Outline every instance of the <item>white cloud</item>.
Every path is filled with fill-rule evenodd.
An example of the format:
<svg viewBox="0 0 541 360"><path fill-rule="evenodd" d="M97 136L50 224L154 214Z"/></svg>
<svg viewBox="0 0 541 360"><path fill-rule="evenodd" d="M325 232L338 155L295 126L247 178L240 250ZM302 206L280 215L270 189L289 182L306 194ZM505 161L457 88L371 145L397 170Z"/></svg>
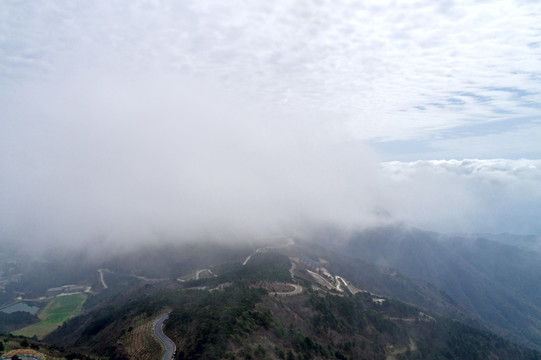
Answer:
<svg viewBox="0 0 541 360"><path fill-rule="evenodd" d="M207 234L249 236L296 231L315 224L333 224L347 227L365 224L373 220L374 198L370 191L378 167L372 152L364 147L347 148L328 141L320 133L329 129L323 117L313 126L315 113L302 119L299 112L266 109L256 106L211 81L155 73L151 76L109 74L106 78L73 74L64 82L20 89L3 101L7 116L0 132L0 195L0 239L37 240L45 242L79 243L97 237L104 237L115 242L134 242L158 238L184 239ZM33 99L30 108L24 99ZM309 129L304 124L307 120L312 125Z"/></svg>
<svg viewBox="0 0 541 360"><path fill-rule="evenodd" d="M539 108L524 105L541 102L540 74L541 52L538 22L541 6L538 2L510 1L503 0L488 2L469 1L453 2L413 1L352 3L339 1L301 2L276 1L271 3L199 1L195 2L130 2L112 4L107 1L78 4L63 2L3 3L0 21L1 46L3 53L0 59L2 77L15 80L22 76L50 76L52 81L66 68L75 67L85 69L107 66L144 72L151 68L210 76L244 92L247 96L272 104L284 101L298 105L332 113L338 121L347 121L350 135L363 139L408 139L429 138L457 125L501 120L509 116L539 116ZM509 88L530 92L527 100L496 89ZM465 92L488 100L461 96ZM448 98L459 98L463 103L450 103Z"/></svg>
<svg viewBox="0 0 541 360"><path fill-rule="evenodd" d="M398 219L441 230L500 227L521 232L536 227L531 214L515 226L498 220L510 211L498 201L500 195L522 214L519 204L538 210L539 195L529 198L521 191L539 184L523 173L491 183L484 169L481 176L465 175L449 165L415 165L404 180L380 178L376 156L356 140L424 140L442 157L513 157L525 153L538 158L541 151L536 144L541 100L540 2L504 1L485 2L381 1L354 3L343 1L250 1L114 2L100 0L91 2L0 2L0 161L1 229L3 236L22 235L63 239L78 238L99 232L123 238L146 238L151 231L179 234L218 228L251 232L282 229L303 223L338 222L348 226L374 222L374 209L386 209ZM478 130L465 136L457 133L472 126L501 123L517 118L518 124L492 132ZM457 169L470 168L463 163Z"/></svg>
<svg viewBox="0 0 541 360"><path fill-rule="evenodd" d="M382 163L389 190L386 200L392 216L409 224L444 232L505 232L526 234L531 233L539 234L541 229L536 219L541 209L541 160L512 160L498 159L486 160L470 159L468 160L437 160L406 162L392 162Z"/></svg>

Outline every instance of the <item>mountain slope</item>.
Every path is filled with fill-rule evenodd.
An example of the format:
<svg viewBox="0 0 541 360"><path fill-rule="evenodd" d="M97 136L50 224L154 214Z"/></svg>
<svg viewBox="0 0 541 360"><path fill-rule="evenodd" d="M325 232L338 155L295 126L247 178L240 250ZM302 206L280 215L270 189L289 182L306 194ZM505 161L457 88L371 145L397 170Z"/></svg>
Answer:
<svg viewBox="0 0 541 360"><path fill-rule="evenodd" d="M435 234L414 229L394 228L378 228L352 235L341 250L348 255L390 267L408 276L428 282L444 291L460 305L494 326L503 334L534 348L541 349L541 254L486 239L444 238Z"/></svg>
<svg viewBox="0 0 541 360"><path fill-rule="evenodd" d="M164 332L177 343L178 358L201 359L221 358L238 359L382 359L457 358L480 359L540 359L540 354L513 344L493 334L429 313L416 307L357 288L362 286L353 280L343 278L347 274L336 272L337 277L324 270L302 266L307 262L299 256L304 250L302 245L280 250L256 251L244 267L240 262L217 264L210 270L217 275L194 280L162 282L138 286L115 295L105 304L97 304L83 314L71 320L47 338L51 342L112 359L128 359L129 355L125 340L137 325L159 315L166 309L171 313ZM311 255L317 260L323 257L329 270L333 265L332 261L338 260L344 269L349 266L342 256L323 251L316 257L317 247L311 246ZM293 281L304 291L288 296L269 293L286 281ZM325 281L340 279L343 287L325 288ZM351 274L360 272L358 267L350 270ZM400 280L404 287L408 280ZM387 274L393 279L398 275Z"/></svg>

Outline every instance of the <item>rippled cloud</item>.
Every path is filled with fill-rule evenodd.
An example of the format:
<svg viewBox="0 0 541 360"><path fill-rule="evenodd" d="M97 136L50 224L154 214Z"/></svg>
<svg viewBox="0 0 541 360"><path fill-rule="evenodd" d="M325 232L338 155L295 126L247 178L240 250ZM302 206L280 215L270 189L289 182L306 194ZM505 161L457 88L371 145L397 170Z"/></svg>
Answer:
<svg viewBox="0 0 541 360"><path fill-rule="evenodd" d="M46 78L54 82L59 72L75 68L84 70L107 67L119 72L125 69L144 72L157 67L168 72L209 76L243 92L245 96L273 105L284 102L331 113L335 120L347 124L349 137L376 141L415 140L438 140L462 135L452 132L455 127L499 123L512 117L524 125L538 119L541 111L541 53L539 21L541 6L537 1L501 1L489 2L367 1L361 3L336 1L275 1L271 3L231 1L226 4L217 1L175 2L128 1L124 2L95 1L91 3L53 2L3 3L0 18L0 71L6 92L10 84L22 78Z"/></svg>

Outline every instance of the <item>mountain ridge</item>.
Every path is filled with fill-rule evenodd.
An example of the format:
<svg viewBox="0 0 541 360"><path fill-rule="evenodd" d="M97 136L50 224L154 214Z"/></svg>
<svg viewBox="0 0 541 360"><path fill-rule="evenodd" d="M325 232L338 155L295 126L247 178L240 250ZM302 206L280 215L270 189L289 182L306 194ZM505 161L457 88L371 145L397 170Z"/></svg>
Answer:
<svg viewBox="0 0 541 360"><path fill-rule="evenodd" d="M481 238L471 239L459 237L447 237L417 229L410 229L402 227L389 227L372 229L350 235L336 250L363 260L393 268L407 276L430 283L450 296L456 303L486 321L499 333L536 349L541 349L541 277L541 254L534 251L529 251L504 243Z"/></svg>

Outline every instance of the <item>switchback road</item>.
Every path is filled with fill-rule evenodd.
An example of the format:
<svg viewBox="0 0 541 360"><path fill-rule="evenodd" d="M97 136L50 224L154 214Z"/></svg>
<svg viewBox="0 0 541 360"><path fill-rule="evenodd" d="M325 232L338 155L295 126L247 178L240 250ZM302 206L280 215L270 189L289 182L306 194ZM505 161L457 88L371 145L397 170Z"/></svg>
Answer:
<svg viewBox="0 0 541 360"><path fill-rule="evenodd" d="M153 331L155 336L162 342L165 347L165 353L162 358L162 360L172 360L176 352L176 346L174 342L163 333L163 325L165 320L169 317L169 313L167 313L158 318L155 323L153 327Z"/></svg>
<svg viewBox="0 0 541 360"><path fill-rule="evenodd" d="M269 292L269 295L274 296L274 295L281 296L291 296L300 294L302 291L302 286L295 284L287 284L294 287L295 288L293 291L287 292Z"/></svg>

